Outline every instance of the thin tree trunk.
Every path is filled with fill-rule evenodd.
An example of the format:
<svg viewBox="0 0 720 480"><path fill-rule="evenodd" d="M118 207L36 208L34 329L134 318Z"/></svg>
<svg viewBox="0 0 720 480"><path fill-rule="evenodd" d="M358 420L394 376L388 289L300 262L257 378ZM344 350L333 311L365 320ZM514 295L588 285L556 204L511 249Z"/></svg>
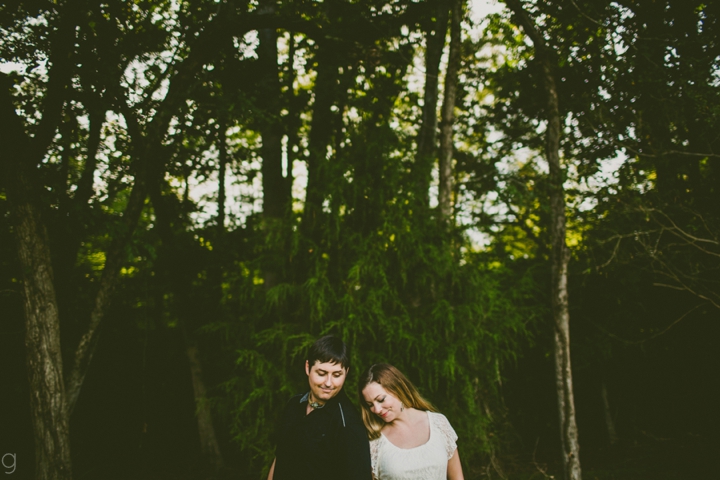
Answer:
<svg viewBox="0 0 720 480"><path fill-rule="evenodd" d="M219 160L218 181L218 204L217 221L218 239L224 234L225 228L226 189L226 178L228 158L226 132L227 126L224 120L220 120L219 124L218 141Z"/></svg>
<svg viewBox="0 0 720 480"><path fill-rule="evenodd" d="M567 285L570 253L566 243L566 230L564 188L563 189L564 175L559 156L559 143L561 131L561 125L556 81L553 73L552 52L519 0L506 0L507 5L512 9L521 25L534 44L537 59L541 65L546 98L547 131L546 136L546 155L549 167L550 198L551 214L550 224L551 242L551 285L552 307L554 322L554 342L555 376L559 416L564 476L565 480L581 480L581 470L579 456L579 446L574 401L570 346L568 290Z"/></svg>
<svg viewBox="0 0 720 480"><path fill-rule="evenodd" d="M608 397L607 389L607 385L604 377L601 383L601 394L603 405L604 414L606 426L608 434L609 444L614 445L617 441L617 437L614 420L613 419L609 402Z"/></svg>
<svg viewBox="0 0 720 480"><path fill-rule="evenodd" d="M102 127L105 121L106 109L91 106L89 116L89 134L86 149L86 160L80 180L73 198L76 203L82 206L87 205L94 192L93 188L94 176L97 166L97 153L99 149L101 138Z"/></svg>
<svg viewBox="0 0 720 480"><path fill-rule="evenodd" d="M282 165L282 126L280 112L281 107L280 103L281 93L278 68L277 31L271 28L265 28L258 31L259 40L258 53L259 74L262 79L262 96L260 100L263 118L261 122L262 147L263 203L263 215L266 220L280 219L285 215L288 201L284 194L284 181ZM272 1L265 0L260 13L271 13L275 10Z"/></svg>
<svg viewBox="0 0 720 480"><path fill-rule="evenodd" d="M429 207L429 190L433 164L437 150L437 142L438 120L437 110L439 83L440 62L447 32L448 8L445 2L439 0L435 2L436 9L435 20L426 32L425 81L421 124L417 142L417 152L413 173L416 191L422 206Z"/></svg>
<svg viewBox="0 0 720 480"><path fill-rule="evenodd" d="M308 180L301 229L307 239L316 245L320 240L319 230L321 225L322 207L329 180L327 173L328 167L327 149L332 137L333 115L331 110L334 100L338 74L338 69L331 52L333 46L326 44L327 40L319 44L316 57L317 63L317 74L315 86L313 90L315 99L308 142L309 155L308 160Z"/></svg>
<svg viewBox="0 0 720 480"><path fill-rule="evenodd" d="M445 80L443 103L441 110L441 128L440 141L438 202L439 218L442 224L449 224L452 217L454 181L453 168L453 135L454 111L458 81L458 72L460 64L461 34L461 24L463 0L453 0L451 20L451 34L448 65Z"/></svg>
<svg viewBox="0 0 720 480"><path fill-rule="evenodd" d="M77 402L84 379L96 348L99 335L99 327L109 308L113 293L118 280L120 271L125 261L125 249L130 240L139 220L147 196L146 182L137 176L122 218L120 233L115 236L106 255L106 259L90 318L90 322L75 351L73 366L67 382L68 404L68 412L72 413Z"/></svg>
<svg viewBox="0 0 720 480"><path fill-rule="evenodd" d="M66 213L69 218L63 233L66 239L61 243L67 246L62 249L61 258L56 260L62 269L58 274L63 280L70 274L76 263L78 253L80 249L87 216L90 210L90 200L94 192L93 185L95 173L97 169L97 155L100 145L102 128L105 118L105 110L92 105L89 116L89 132L86 149L86 158L82 173L72 199L72 203Z"/></svg>
<svg viewBox="0 0 720 480"><path fill-rule="evenodd" d="M292 209L293 163L296 158L295 148L299 148L299 129L301 124L300 113L301 109L298 104L297 98L294 92L294 85L296 77L296 73L294 69L294 58L296 53L297 47L293 32L289 32L289 47L288 62L286 78L286 89L288 112L286 119L287 151L286 149L287 164L287 168L285 176L285 194Z"/></svg>
<svg viewBox="0 0 720 480"><path fill-rule="evenodd" d="M211 410L207 402L207 396L205 384L203 380L202 369L198 350L196 346L191 344L186 347L186 353L189 363L194 395L196 406L196 416L201 447L202 455L209 463L212 469L217 472L224 467L224 463L215 432L212 420Z"/></svg>

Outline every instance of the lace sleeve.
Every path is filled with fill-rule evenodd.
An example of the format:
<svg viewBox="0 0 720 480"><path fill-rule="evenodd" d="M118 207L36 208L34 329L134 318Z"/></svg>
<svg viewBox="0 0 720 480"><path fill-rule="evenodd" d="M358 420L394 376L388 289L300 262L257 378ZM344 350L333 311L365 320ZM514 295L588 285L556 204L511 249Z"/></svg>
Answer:
<svg viewBox="0 0 720 480"><path fill-rule="evenodd" d="M433 417L435 425L441 433L444 440L444 442L448 460L452 457L457 447L456 440L457 442L458 437L456 433L445 416L441 414L434 414Z"/></svg>
<svg viewBox="0 0 720 480"><path fill-rule="evenodd" d="M378 459L379 455L379 450L380 438L378 438L370 441L370 451L371 459L372 473L373 479L378 479L379 477Z"/></svg>

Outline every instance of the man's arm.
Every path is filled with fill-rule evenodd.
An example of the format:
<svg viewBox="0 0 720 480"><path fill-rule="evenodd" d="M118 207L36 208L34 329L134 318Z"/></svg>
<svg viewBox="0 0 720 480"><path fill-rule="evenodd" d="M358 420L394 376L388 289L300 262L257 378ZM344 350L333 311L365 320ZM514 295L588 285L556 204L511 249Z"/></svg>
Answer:
<svg viewBox="0 0 720 480"><path fill-rule="evenodd" d="M275 458L272 464L268 475L268 479L266 480L273 480L275 466L276 462L276 458Z"/></svg>

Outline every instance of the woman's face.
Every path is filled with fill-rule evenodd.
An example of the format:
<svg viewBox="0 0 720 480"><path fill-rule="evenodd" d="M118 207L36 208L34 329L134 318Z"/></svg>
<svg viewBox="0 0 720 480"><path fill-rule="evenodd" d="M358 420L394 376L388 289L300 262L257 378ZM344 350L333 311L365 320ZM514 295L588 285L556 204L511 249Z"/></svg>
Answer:
<svg viewBox="0 0 720 480"><path fill-rule="evenodd" d="M365 402L370 411L378 416L387 423L389 423L396 419L401 412L401 403L399 399L387 391L379 384L375 382L371 382L361 391Z"/></svg>

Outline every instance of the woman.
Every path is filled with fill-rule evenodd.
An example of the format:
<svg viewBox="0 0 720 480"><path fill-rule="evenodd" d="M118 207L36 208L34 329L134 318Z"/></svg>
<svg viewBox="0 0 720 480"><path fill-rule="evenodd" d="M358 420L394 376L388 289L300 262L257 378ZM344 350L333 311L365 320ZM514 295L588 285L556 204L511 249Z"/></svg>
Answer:
<svg viewBox="0 0 720 480"><path fill-rule="evenodd" d="M363 419L370 441L373 478L379 480L464 480L456 443L457 435L444 415L437 413L431 404L421 397L414 385L396 368L388 364L377 364L370 367L360 378L359 393Z"/></svg>

